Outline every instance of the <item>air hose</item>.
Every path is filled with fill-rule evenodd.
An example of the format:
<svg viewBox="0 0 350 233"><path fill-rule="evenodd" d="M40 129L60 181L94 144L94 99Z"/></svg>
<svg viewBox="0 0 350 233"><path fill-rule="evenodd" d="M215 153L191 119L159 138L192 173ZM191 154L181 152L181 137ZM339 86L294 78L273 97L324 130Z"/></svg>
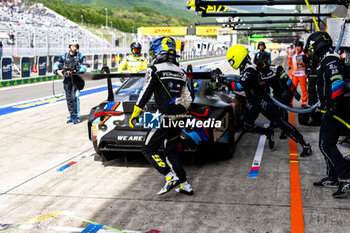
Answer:
<svg viewBox="0 0 350 233"><path fill-rule="evenodd" d="M294 108L287 106L270 96L269 96L276 106L280 107L281 108L290 112L292 112L300 114L307 114L313 112L319 104L321 102L319 101L314 105L311 107L306 109Z"/></svg>
<svg viewBox="0 0 350 233"><path fill-rule="evenodd" d="M63 92L62 95L58 96L56 96L55 89L55 77L57 76L56 74L53 78L52 87L53 96L56 98L60 98L66 94Z"/></svg>

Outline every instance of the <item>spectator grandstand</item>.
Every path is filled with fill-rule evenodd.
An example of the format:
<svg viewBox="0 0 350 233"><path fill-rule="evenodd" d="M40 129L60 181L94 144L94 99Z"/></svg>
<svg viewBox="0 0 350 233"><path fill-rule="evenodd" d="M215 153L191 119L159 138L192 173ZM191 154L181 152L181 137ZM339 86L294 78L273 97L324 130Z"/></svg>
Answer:
<svg viewBox="0 0 350 233"><path fill-rule="evenodd" d="M42 3L27 2L23 3L18 0L14 1L0 1L0 34L4 35L5 32L9 37L3 40L3 56L28 56L39 55L60 54L66 51L69 39L73 37L80 41L81 48L81 52L86 53L101 53L109 51L113 45L104 39L96 35L62 16L47 8Z"/></svg>

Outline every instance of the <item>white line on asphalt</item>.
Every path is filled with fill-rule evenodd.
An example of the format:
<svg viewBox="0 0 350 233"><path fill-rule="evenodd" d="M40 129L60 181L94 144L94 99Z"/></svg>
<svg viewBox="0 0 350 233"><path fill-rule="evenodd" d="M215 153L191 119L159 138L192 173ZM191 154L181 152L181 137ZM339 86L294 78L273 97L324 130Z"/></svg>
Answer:
<svg viewBox="0 0 350 233"><path fill-rule="evenodd" d="M13 103L6 105L0 106L0 108L8 107L16 105L24 104L24 103L36 101L41 100L48 98L55 97L52 95L49 96L41 97L40 98L32 99L27 100L14 103ZM83 90L89 90L102 87L107 86L108 85L98 85L100 86L96 86L89 88ZM79 97L81 98L85 97L84 95L83 97ZM90 96L92 95L87 95Z"/></svg>
<svg viewBox="0 0 350 233"><path fill-rule="evenodd" d="M255 155L250 172L248 177L251 178L257 178L259 171L262 159L262 157L266 140L266 135L261 135L260 138L257 149ZM266 127L269 124L265 124Z"/></svg>
<svg viewBox="0 0 350 233"><path fill-rule="evenodd" d="M57 104L62 104L62 103L66 104L66 101L60 101L58 102L47 104L40 106L35 107L21 110L16 112L5 114L0 116L0 119L10 116L18 115L18 114L31 112L32 111L39 110L41 109L49 106L53 106ZM99 92L95 93L87 95L80 97L80 99L85 99L85 98L94 96L102 93L103 92ZM41 97L40 99L42 99Z"/></svg>

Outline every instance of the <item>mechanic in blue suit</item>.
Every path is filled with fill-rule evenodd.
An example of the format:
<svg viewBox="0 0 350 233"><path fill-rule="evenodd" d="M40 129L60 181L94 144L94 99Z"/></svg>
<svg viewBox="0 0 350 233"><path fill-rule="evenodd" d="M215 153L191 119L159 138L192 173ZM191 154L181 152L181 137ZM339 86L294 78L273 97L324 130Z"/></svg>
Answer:
<svg viewBox="0 0 350 233"><path fill-rule="evenodd" d="M256 56L260 53L264 52L268 55L269 59L269 64L270 66L272 61L271 58L271 53L266 51L265 52L266 47L265 43L262 41L261 40L258 44L258 49L259 51L255 54L254 59L254 65L256 62Z"/></svg>
<svg viewBox="0 0 350 233"><path fill-rule="evenodd" d="M80 92L73 84L70 75L74 73L86 73L86 62L85 58L79 51L79 44L77 39L72 38L70 41L69 46L70 51L62 55L59 59L55 64L53 68L54 73L64 77L64 81L63 81L66 98L67 102L68 110L70 114L70 118L66 123L72 123L76 124L80 122L80 104L79 100Z"/></svg>

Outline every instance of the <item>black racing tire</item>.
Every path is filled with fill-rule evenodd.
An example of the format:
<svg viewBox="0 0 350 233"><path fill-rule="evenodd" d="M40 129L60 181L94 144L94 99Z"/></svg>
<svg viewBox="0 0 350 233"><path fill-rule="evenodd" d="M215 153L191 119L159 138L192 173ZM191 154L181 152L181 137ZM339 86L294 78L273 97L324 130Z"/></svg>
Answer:
<svg viewBox="0 0 350 233"><path fill-rule="evenodd" d="M228 132L228 143L223 144L221 143L216 143L217 147L215 147L219 149L219 159L224 159L222 160L230 159L233 157L235 150L236 146L235 137L235 132L234 115L233 113L229 113Z"/></svg>
<svg viewBox="0 0 350 233"><path fill-rule="evenodd" d="M101 155L101 152L97 145L97 141L95 141L97 140L93 141L93 146L96 153L96 154Z"/></svg>

